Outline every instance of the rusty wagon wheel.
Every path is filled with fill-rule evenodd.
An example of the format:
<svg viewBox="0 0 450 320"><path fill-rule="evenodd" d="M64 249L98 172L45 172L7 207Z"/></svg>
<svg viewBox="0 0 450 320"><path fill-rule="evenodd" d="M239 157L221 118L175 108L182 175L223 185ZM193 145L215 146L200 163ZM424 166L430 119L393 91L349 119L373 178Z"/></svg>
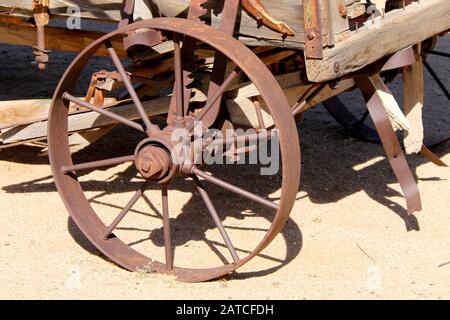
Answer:
<svg viewBox="0 0 450 320"><path fill-rule="evenodd" d="M285 97L277 82L262 62L243 44L219 31L203 24L177 18L158 18L135 23L106 35L83 50L67 69L55 92L49 118L49 154L53 173L57 188L71 217L82 232L103 254L119 265L131 271L141 270L175 275L180 281L193 282L206 281L229 274L255 257L271 243L287 222L297 194L300 175L300 152L298 134ZM260 188L253 186L250 175L254 171L234 165L225 171L226 177L206 173L210 166L193 165L191 150L180 152L176 148L179 141L189 141L193 138L194 124L207 115L211 107L239 78L247 84L252 83L259 92L259 98L274 123L261 139L260 133L237 136L236 140L262 140L279 141L280 163L281 172L277 177L253 177L263 179L265 187L271 187L270 192L276 191L278 198L269 200L267 196L256 194ZM70 131L69 110L71 103L135 130L137 141L127 143L133 154L76 164L71 154L67 138ZM141 81L127 70L116 52L117 41L134 30L159 30L167 41L168 46L173 39L173 51L162 53L160 58L173 63L164 74L173 82L165 88L157 88L163 98L143 97L136 93L134 81ZM82 71L98 49L108 50L113 65L128 93L138 119L130 120L107 106L97 106L77 98L73 90L82 78ZM192 93L197 82L191 81L189 90L182 84L186 79L184 72L183 42L193 38L197 50L217 52L228 59L234 70L227 73L216 94L206 99L198 110L191 111L189 99L182 99L184 93ZM124 182L105 181L105 187L113 194L117 189L135 193L132 197L123 198L123 205L112 204L106 210L92 200L92 181L83 181L82 172L106 167L110 170L122 170L126 163L130 164L125 170L132 173L128 183L131 188L123 187ZM169 206L170 194L176 187L193 195L189 202L196 200L195 213L186 218L185 207L172 211ZM155 101L165 101L165 112L157 111L166 117L171 101L176 104L176 118L156 125L150 116ZM131 209L138 202L157 201L162 212L155 222L150 222L149 213ZM266 228L254 228L250 225L241 225L248 217L260 219L259 210L271 218ZM212 59L199 59L191 78L197 80L198 76L208 74L208 69L201 64L211 64ZM207 235L214 233L215 239L198 243L198 235L188 234L193 230L200 230ZM148 238L135 240L130 234L136 231L152 232ZM143 245L153 239L151 235L160 236L151 249L161 249L149 253ZM242 231L246 233L261 231L258 236L245 238L241 242L236 236ZM160 78L146 79L146 85L159 85ZM173 141L172 136L175 131L182 132L181 140ZM225 225L229 218L228 211L232 212L232 225ZM150 200L144 194L147 190L156 196ZM226 194L226 201L211 197ZM102 150L93 155L97 159L102 158ZM211 252L204 256L201 250L209 248ZM279 181L279 190L271 186ZM235 241L239 241L244 248L235 245ZM225 138L214 142L224 144ZM174 89L173 97L167 88ZM154 212L160 210L152 204ZM202 152L207 147L201 143ZM240 212L232 211L235 206ZM170 205L177 208L177 202ZM220 204L217 210L213 204ZM155 225L154 229L145 231Z"/></svg>
<svg viewBox="0 0 450 320"><path fill-rule="evenodd" d="M371 143L380 144L381 142L377 132L373 124L369 120L369 111L365 108L361 109L365 112L359 113L355 110L346 106L338 96L335 96L323 102L323 104L330 115L354 137L360 140L369 142ZM437 37L433 37L426 40L422 43L423 52L422 57L423 65L449 101L450 101L450 95L448 90L445 85L428 62L427 61L427 55L437 55L446 58L450 58L449 54L433 50L436 44ZM401 70L390 70L386 72L387 76L385 79L387 83L391 82L397 74L401 72ZM427 147L432 147L440 144L448 140L448 139L437 141L425 141Z"/></svg>

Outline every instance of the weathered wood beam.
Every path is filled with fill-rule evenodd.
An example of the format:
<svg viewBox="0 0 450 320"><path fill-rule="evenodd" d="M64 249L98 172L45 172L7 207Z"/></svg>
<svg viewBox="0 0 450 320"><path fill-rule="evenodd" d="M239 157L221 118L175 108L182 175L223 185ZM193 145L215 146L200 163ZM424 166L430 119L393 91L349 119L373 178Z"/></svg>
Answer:
<svg viewBox="0 0 450 320"><path fill-rule="evenodd" d="M428 0L426 1L416 2L406 6L405 10L399 9L386 13L385 18L377 17L374 24L370 21L356 32L342 40L334 47L324 50L324 59L308 59L306 63L308 79L314 82L322 82L334 79L359 70L383 57L402 49L420 42L444 31L450 29L450 0Z"/></svg>
<svg viewBox="0 0 450 320"><path fill-rule="evenodd" d="M71 30L63 28L46 26L45 31L46 49L54 50L58 50L70 52L79 52L89 45L91 43L105 34L103 33L90 31L76 30ZM36 44L36 29L34 25L20 17L0 14L0 42L13 45L21 45L32 46ZM125 57L126 55L122 43L118 40L114 40L116 50L120 56ZM108 54L106 48L100 48L96 54L102 56L107 56Z"/></svg>
<svg viewBox="0 0 450 320"><path fill-rule="evenodd" d="M422 111L424 103L424 71L421 53L421 45L416 45L414 51L416 60L414 64L403 68L404 108L405 115L411 127L411 131L404 137L404 145L407 154L419 153L421 151L424 139L424 131L422 115Z"/></svg>
<svg viewBox="0 0 450 320"><path fill-rule="evenodd" d="M106 127L118 123L115 120L95 112L82 112L69 115L69 132L80 132L95 128ZM9 129L2 130L1 135L2 133L3 144L12 143L23 140L29 140L47 136L47 120L41 121L21 126L17 126ZM170 96L149 101L143 102L144 107L149 116L158 115L167 112L168 106L170 102ZM121 116L133 120L141 117L133 104L123 105L109 108L109 111Z"/></svg>
<svg viewBox="0 0 450 320"><path fill-rule="evenodd" d="M4 143L13 143L24 140L28 140L45 137L47 133L47 115L51 101L49 100L31 100L33 101L11 102L3 102L0 106L0 112L3 108L4 127L0 126L0 132ZM94 128L99 128L118 123L107 117L94 112L79 112L69 115L69 132L80 132ZM235 107L247 108L248 100L259 95L259 92L254 85L250 84L241 84L242 88L230 87L230 91L225 95L226 103ZM299 71L282 75L276 77L291 102L298 98L306 87L302 84ZM156 99L142 102L149 116L152 116L167 113L170 100L170 97L161 97ZM117 114L132 120L137 119L140 117L135 107L131 104L108 108L109 110ZM202 101L207 98L200 94L192 99ZM25 112L30 111L29 117ZM7 113L6 106L10 106ZM11 123L17 124L13 127ZM25 120L29 122L24 123Z"/></svg>
<svg viewBox="0 0 450 320"><path fill-rule="evenodd" d="M72 14L70 10L71 7L78 6L81 10L80 17L84 19L93 19L105 21L120 21L120 13L122 0L107 0L109 1L101 0L50 0L50 9L52 14L57 17L66 17ZM0 11L19 13L32 15L32 0L17 0L11 1L5 0L0 2Z"/></svg>

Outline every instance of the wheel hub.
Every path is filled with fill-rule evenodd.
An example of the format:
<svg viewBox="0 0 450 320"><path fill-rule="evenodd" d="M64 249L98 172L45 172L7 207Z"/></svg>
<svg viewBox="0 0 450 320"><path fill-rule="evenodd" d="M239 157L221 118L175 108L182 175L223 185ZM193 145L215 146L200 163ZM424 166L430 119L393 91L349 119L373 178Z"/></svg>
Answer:
<svg viewBox="0 0 450 320"><path fill-rule="evenodd" d="M138 151L135 163L137 169L142 176L147 179L152 180L160 180L166 176L169 171L172 164L170 155L167 150L162 147L155 145L147 145Z"/></svg>

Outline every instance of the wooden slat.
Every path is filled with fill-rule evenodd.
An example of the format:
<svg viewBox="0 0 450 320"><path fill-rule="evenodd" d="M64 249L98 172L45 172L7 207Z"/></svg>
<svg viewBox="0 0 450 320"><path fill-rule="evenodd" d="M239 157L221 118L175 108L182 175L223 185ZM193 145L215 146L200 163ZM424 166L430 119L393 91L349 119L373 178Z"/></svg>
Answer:
<svg viewBox="0 0 450 320"><path fill-rule="evenodd" d="M411 126L411 130L404 138L404 145L407 154L418 153L422 150L424 136L424 132L422 115L422 111L424 103L424 77L423 73L424 71L421 53L421 45L416 46L414 51L416 60L414 64L403 68L404 98L404 109L407 120Z"/></svg>
<svg viewBox="0 0 450 320"><path fill-rule="evenodd" d="M53 50L58 50L70 52L79 52L103 35L103 33L90 31L76 30L69 30L64 28L52 27L46 26L45 31L46 49ZM23 18L0 14L0 42L13 45L21 45L32 46L36 44L36 28L31 24L25 21ZM122 43L117 40L114 40L114 45L119 55L122 57L126 56ZM107 56L108 54L106 48L100 48L96 54L102 56Z"/></svg>
<svg viewBox="0 0 450 320"><path fill-rule="evenodd" d="M334 47L324 51L324 59L306 60L308 79L314 82L324 82L356 71L374 62L383 57L402 49L420 42L444 31L450 29L450 0L424 0L419 3L415 2L407 6L405 10L399 9L387 13L385 19L377 18L382 22L379 24L370 22L364 27L343 40Z"/></svg>
<svg viewBox="0 0 450 320"><path fill-rule="evenodd" d="M121 4L122 0L66 0L50 0L50 9L52 14L62 17L69 15L68 10L70 7L77 6L81 9L81 17L84 18L106 21L120 21L120 16ZM32 0L0 0L0 11L12 11L15 13L21 13L31 15L32 11Z"/></svg>
<svg viewBox="0 0 450 320"><path fill-rule="evenodd" d="M118 123L114 120L95 112L85 112L74 114L69 116L69 132L79 132L95 128L99 128L109 126ZM2 134L3 143L13 143L19 141L34 139L47 136L47 120L46 120L30 124L16 127L2 131L1 136ZM170 101L170 97L166 97L142 103L149 116L161 114L166 112ZM130 119L136 119L140 118L138 111L133 104L132 104L110 108L111 111L123 117Z"/></svg>

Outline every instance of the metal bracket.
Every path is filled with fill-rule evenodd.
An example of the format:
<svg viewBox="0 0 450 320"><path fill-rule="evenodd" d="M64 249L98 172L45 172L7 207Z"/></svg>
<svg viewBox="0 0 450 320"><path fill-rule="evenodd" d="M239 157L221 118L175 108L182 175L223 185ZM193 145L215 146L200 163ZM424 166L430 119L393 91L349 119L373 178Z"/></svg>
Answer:
<svg viewBox="0 0 450 320"><path fill-rule="evenodd" d="M320 4L319 0L304 0L303 3L304 23L305 37L305 54L306 58L317 59L323 59L323 39L321 27L321 21Z"/></svg>

